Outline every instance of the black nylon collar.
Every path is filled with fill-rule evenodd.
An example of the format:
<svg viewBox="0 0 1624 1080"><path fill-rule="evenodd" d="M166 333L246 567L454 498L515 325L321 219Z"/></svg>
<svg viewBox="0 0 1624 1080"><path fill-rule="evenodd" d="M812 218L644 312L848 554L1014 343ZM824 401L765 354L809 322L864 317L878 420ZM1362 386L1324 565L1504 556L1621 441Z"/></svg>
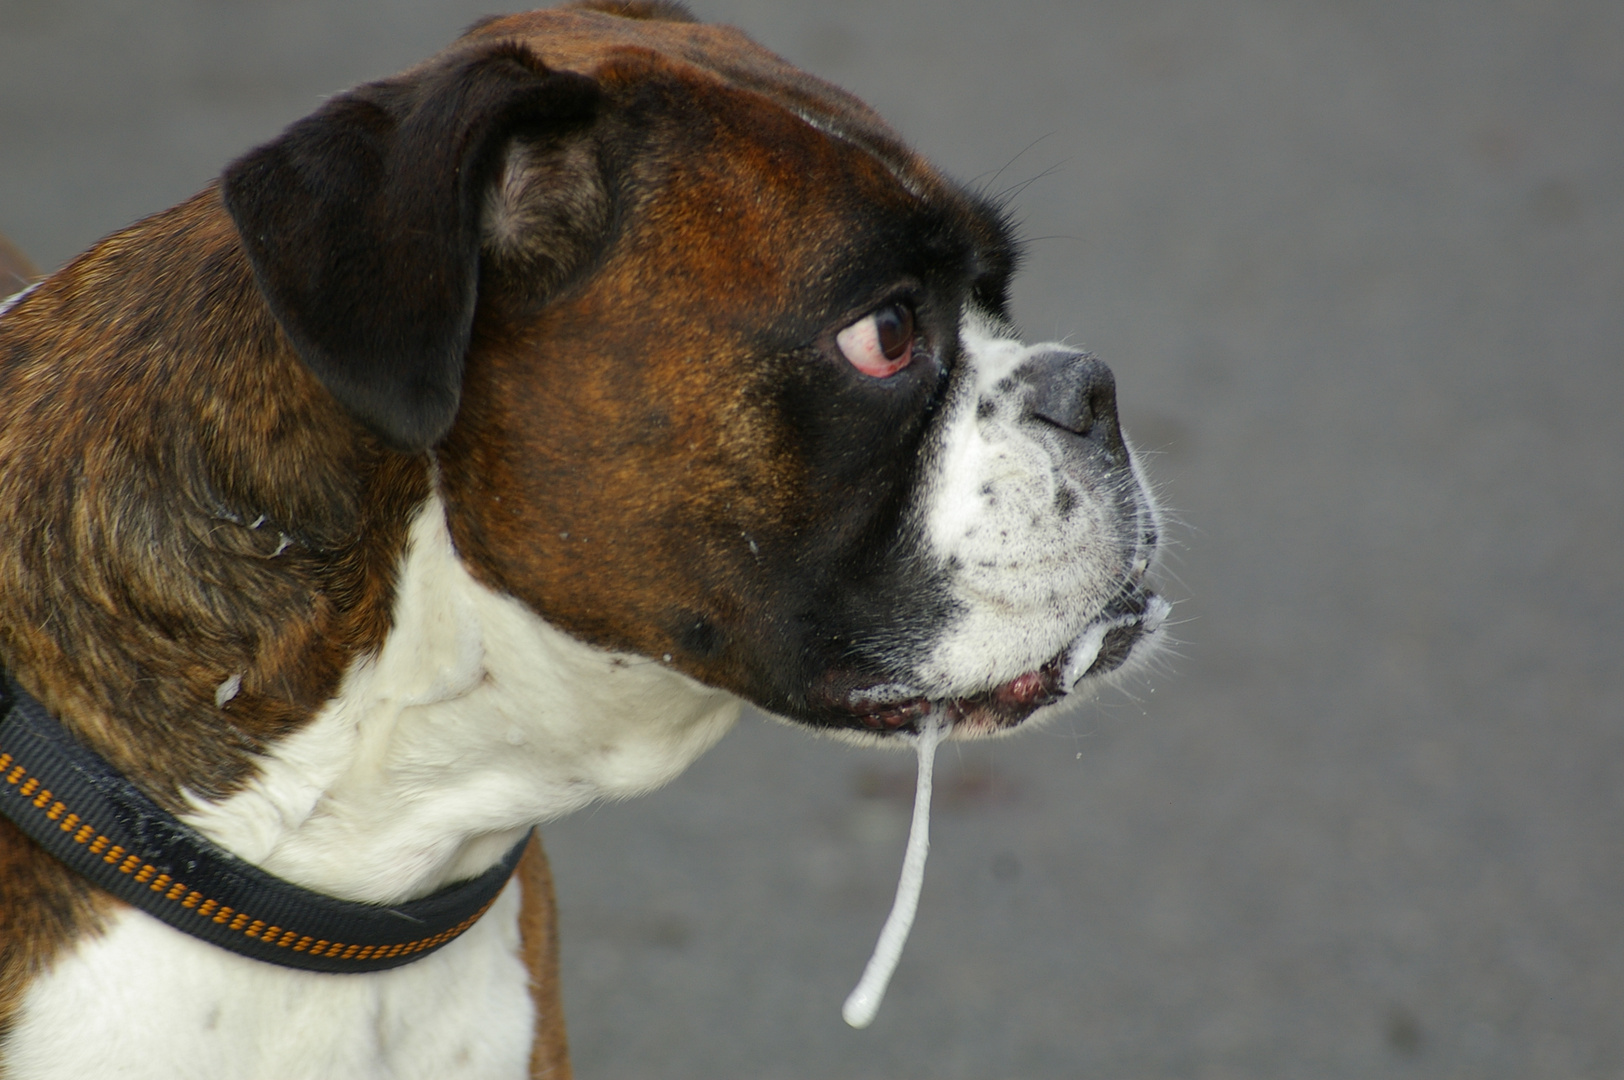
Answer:
<svg viewBox="0 0 1624 1080"><path fill-rule="evenodd" d="M177 929L241 955L289 967L320 972L370 972L401 966L435 951L471 927L497 897L518 863L528 836L486 873L421 899L397 905L374 905L337 899L285 882L234 856L158 806L99 756L76 742L8 673L0 673L0 811L47 851L98 886Z"/></svg>

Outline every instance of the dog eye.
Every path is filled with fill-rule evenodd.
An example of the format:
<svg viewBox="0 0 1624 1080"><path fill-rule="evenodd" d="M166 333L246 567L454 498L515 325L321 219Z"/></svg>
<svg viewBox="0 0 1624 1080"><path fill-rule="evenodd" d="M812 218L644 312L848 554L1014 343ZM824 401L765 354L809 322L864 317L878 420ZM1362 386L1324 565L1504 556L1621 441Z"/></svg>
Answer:
<svg viewBox="0 0 1624 1080"><path fill-rule="evenodd" d="M907 367L912 358L915 332L913 310L905 304L895 303L881 308L847 327L836 336L836 343L845 357L859 372L877 378L885 378Z"/></svg>

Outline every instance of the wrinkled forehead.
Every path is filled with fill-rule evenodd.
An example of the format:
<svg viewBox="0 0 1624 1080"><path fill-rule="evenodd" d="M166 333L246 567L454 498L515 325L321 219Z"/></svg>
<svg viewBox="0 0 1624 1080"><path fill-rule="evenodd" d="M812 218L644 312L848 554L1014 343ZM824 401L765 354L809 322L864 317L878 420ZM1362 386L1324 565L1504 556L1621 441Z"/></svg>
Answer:
<svg viewBox="0 0 1624 1080"><path fill-rule="evenodd" d="M789 112L821 132L861 148L877 158L910 189L921 192L941 183L929 165L911 151L874 111L850 93L800 70L730 26L622 17L591 10L550 9L501 17L478 24L461 43L499 39L518 40L536 52L548 66L611 81L629 71L644 71L659 67L691 84L706 84L754 95Z"/></svg>

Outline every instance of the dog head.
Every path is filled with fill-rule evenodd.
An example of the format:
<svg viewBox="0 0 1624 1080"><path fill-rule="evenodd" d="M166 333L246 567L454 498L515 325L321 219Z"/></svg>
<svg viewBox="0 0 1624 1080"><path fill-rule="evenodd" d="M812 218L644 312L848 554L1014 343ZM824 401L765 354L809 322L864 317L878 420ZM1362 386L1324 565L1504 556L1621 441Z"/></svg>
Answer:
<svg viewBox="0 0 1624 1080"><path fill-rule="evenodd" d="M421 67L341 96L227 170L222 192L274 317L299 356L357 421L393 450L434 456L456 550L475 576L584 643L652 659L781 715L819 727L880 734L911 730L928 711L947 709L962 733L1001 731L1147 649L1167 608L1143 584L1157 545L1157 516L1117 422L1112 375L1099 361L1059 346L1022 344L1006 320L1006 294L1017 252L999 208L947 182L854 97L794 69L729 28L696 25L672 4L599 4L489 20Z"/></svg>

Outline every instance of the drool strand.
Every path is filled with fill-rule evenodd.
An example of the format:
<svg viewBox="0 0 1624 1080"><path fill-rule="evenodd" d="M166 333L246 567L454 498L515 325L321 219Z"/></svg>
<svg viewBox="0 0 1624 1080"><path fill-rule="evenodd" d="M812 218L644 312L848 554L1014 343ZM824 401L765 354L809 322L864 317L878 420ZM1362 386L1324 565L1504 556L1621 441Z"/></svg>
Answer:
<svg viewBox="0 0 1624 1080"><path fill-rule="evenodd" d="M949 730L950 723L943 711L938 711L923 719L915 744L918 761L918 772L912 820L901 872L893 905L880 933L872 955L857 985L843 1004L842 1017L852 1028L866 1028L875 1017L910 931L916 913L929 846L929 824L934 758L937 747Z"/></svg>

